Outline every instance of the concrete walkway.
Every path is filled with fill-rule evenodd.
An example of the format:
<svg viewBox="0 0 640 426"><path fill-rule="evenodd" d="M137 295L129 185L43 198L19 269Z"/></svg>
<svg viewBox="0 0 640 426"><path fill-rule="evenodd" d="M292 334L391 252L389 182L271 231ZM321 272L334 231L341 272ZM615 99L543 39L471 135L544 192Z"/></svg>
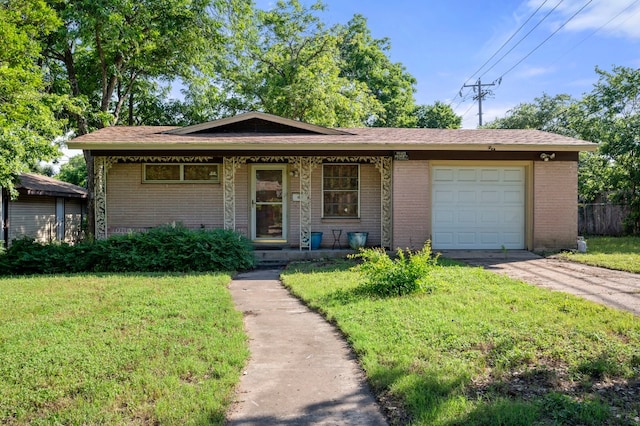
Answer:
<svg viewBox="0 0 640 426"><path fill-rule="evenodd" d="M508 251L506 255L500 251L468 250L450 250L441 252L443 257L459 260L472 265L481 266L492 271L505 274L511 277L552 290L567 292L601 304L631 312L640 316L640 274L636 274L585 265L561 260L554 258L544 258L527 251Z"/></svg>
<svg viewBox="0 0 640 426"><path fill-rule="evenodd" d="M236 276L229 287L237 308L244 313L246 330L250 338L251 357L236 393L236 399L227 416L227 425L387 425L386 421L379 408L350 349L339 332L319 315L310 310L288 292L278 280L280 270L257 270Z"/></svg>

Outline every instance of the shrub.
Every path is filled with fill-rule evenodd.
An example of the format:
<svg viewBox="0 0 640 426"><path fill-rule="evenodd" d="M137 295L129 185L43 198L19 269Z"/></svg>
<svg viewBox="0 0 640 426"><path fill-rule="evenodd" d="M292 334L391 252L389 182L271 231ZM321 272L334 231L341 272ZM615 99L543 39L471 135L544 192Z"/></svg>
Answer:
<svg viewBox="0 0 640 426"><path fill-rule="evenodd" d="M43 244L27 239L14 241L5 254L0 256L0 274L74 273L81 272L178 272L201 271L237 271L251 269L255 264L255 259L250 241L236 232L225 230L190 230L183 226L162 226L143 232L111 237L107 239L80 243L72 246L64 243Z"/></svg>
<svg viewBox="0 0 640 426"><path fill-rule="evenodd" d="M383 248L361 249L359 253L350 257L361 258L364 262L357 267L365 278L364 287L365 292L384 297L398 296L418 292L429 292L434 289L428 285L426 278L437 263L438 256L432 256L431 246L429 240L423 248L415 253L409 250L398 249L395 258L391 259Z"/></svg>

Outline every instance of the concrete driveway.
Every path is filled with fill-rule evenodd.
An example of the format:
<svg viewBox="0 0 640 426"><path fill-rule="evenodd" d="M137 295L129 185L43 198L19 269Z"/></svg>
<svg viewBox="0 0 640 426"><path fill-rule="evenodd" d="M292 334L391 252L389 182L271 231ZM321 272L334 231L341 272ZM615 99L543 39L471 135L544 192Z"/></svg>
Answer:
<svg viewBox="0 0 640 426"><path fill-rule="evenodd" d="M481 266L488 270L505 274L510 277L553 290L567 292L604 305L632 312L636 315L640 315L640 274L628 273L574 263L552 258L544 258L527 251L508 251L506 255L501 251L471 250L446 250L440 252L442 256L477 266Z"/></svg>

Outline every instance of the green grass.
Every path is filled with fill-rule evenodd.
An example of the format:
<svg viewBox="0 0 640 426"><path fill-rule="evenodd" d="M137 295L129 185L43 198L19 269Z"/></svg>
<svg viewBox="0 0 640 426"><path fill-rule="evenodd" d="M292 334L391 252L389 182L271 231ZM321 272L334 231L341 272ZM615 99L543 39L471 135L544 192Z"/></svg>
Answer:
<svg viewBox="0 0 640 426"><path fill-rule="evenodd" d="M559 256L564 259L586 264L596 266L636 273L640 273L640 237L636 236L632 237L594 237L586 238L588 249L587 253L564 253Z"/></svg>
<svg viewBox="0 0 640 426"><path fill-rule="evenodd" d="M615 384L624 391L640 374L640 320L631 314L617 311L562 293L548 291L479 269L451 264L435 268L430 275L433 293L389 298L373 298L358 289L360 277L348 262L318 268L312 264L292 265L282 276L283 282L297 295L338 325L358 355L371 384L383 401L400 409L390 411L399 423L405 423L404 411L413 424L426 425L479 424L601 424L605 422L631 424L640 411L640 402L635 395L630 402L607 392L596 392L592 386L595 382L607 389Z"/></svg>
<svg viewBox="0 0 640 426"><path fill-rule="evenodd" d="M48 276L0 279L0 424L221 424L248 354L241 314L235 310L226 286L230 280L229 275L162 275Z"/></svg>

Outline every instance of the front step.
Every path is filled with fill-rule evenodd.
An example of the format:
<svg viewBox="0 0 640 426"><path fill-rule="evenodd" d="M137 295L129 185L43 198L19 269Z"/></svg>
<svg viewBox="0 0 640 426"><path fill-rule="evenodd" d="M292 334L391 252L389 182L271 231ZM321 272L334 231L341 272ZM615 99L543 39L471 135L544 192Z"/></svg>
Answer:
<svg viewBox="0 0 640 426"><path fill-rule="evenodd" d="M350 254L355 253L355 251L348 249L338 249L336 250L330 249L308 250L288 249L276 250L256 250L254 251L257 261L257 266L261 268L272 266L285 266L291 261L324 259L331 258L345 258Z"/></svg>

